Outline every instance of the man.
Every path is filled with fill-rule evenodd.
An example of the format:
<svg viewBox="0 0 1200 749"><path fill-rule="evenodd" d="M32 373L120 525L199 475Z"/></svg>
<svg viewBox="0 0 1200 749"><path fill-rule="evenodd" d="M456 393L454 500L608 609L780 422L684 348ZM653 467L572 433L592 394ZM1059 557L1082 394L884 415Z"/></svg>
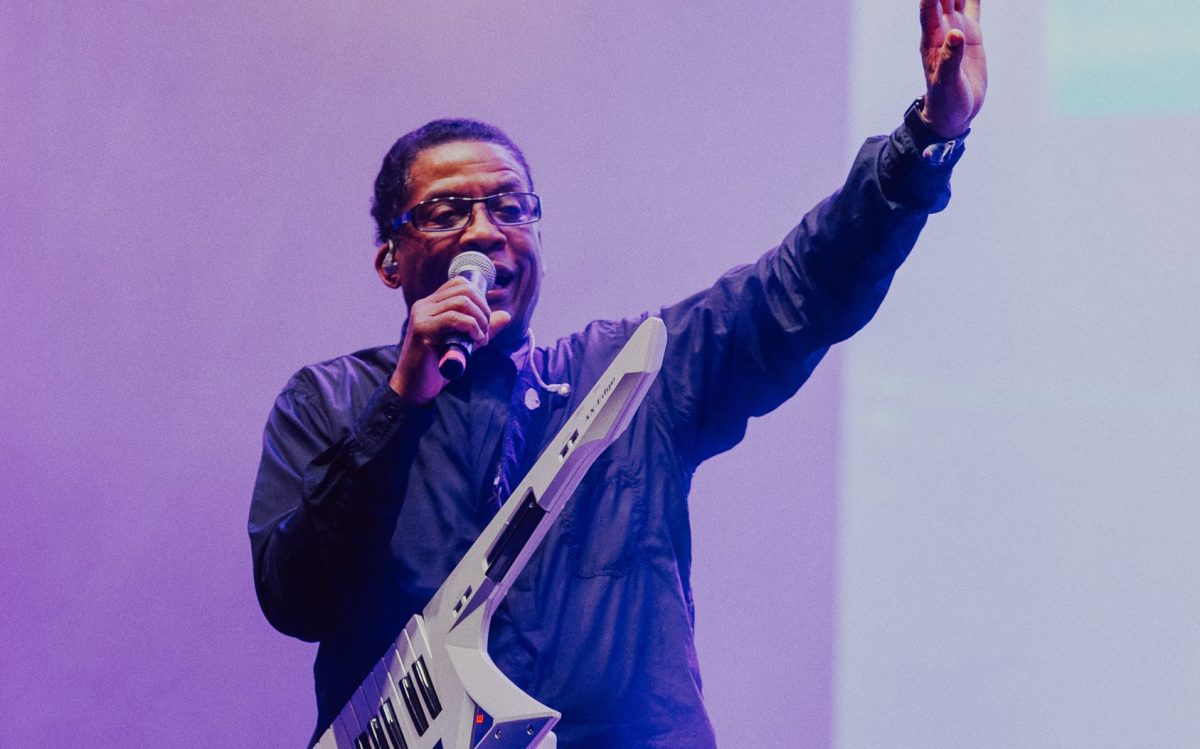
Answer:
<svg viewBox="0 0 1200 749"><path fill-rule="evenodd" d="M528 331L541 283L540 205L524 155L500 130L476 121L433 122L401 138L386 157L375 187L376 270L387 287L403 289L409 312L401 342L306 367L288 382L268 421L250 518L257 591L266 616L283 633L320 643L315 669L320 735L413 613L418 613L639 322L599 322L544 349L533 346ZM595 464L494 618L489 649L498 666L524 690L564 714L556 730L563 747L710 747L716 743L702 703L694 646L686 495L698 463L740 441L749 417L770 411L797 390L829 347L868 322L929 214L947 204L949 175L986 90L986 68L979 25L979 0L921 0L922 50L928 89L892 136L866 142L843 189L816 207L777 249L721 278L712 288L658 312L670 334L663 369L627 431ZM445 281L450 260L468 249L487 254L497 268L496 286L483 294L462 279ZM438 360L452 337L473 340L475 351L465 376L450 383L439 374Z"/></svg>

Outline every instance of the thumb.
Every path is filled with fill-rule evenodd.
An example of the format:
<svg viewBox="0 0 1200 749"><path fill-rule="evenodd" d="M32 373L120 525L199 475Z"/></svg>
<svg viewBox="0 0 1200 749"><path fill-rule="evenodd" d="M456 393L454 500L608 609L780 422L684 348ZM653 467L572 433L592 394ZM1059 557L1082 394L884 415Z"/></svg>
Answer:
<svg viewBox="0 0 1200 749"><path fill-rule="evenodd" d="M961 30L954 29L947 34L941 50L942 61L939 67L938 76L940 80L950 80L958 77L965 50L965 37Z"/></svg>
<svg viewBox="0 0 1200 749"><path fill-rule="evenodd" d="M500 332L505 329L512 320L512 316L508 311L496 311L491 313L489 318L488 341L495 339Z"/></svg>

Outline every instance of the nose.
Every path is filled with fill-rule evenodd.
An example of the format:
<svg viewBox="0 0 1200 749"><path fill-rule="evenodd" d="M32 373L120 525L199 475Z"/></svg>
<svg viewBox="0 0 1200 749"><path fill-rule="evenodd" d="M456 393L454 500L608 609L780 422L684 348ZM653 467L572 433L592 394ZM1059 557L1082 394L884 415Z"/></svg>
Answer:
<svg viewBox="0 0 1200 749"><path fill-rule="evenodd" d="M476 203L472 208L472 213L467 225L463 228L460 240L463 250L474 250L486 254L490 251L502 247L506 240L506 236L494 222L483 203Z"/></svg>

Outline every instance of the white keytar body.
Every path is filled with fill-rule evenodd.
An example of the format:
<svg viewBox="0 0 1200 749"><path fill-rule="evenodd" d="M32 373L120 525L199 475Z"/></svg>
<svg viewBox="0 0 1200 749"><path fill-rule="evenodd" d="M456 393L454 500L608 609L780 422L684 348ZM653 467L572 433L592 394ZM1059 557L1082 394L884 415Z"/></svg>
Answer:
<svg viewBox="0 0 1200 749"><path fill-rule="evenodd" d="M491 616L593 462L628 425L661 366L667 336L663 321L650 317L641 324L425 608L410 621L315 746L328 749L554 749L556 742L552 729L561 714L524 693L497 668L486 651Z"/></svg>

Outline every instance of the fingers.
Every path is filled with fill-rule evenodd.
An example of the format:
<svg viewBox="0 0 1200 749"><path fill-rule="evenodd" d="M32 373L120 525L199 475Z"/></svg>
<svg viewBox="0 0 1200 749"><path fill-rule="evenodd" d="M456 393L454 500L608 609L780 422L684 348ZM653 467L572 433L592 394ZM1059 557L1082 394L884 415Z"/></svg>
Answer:
<svg viewBox="0 0 1200 749"><path fill-rule="evenodd" d="M447 281L426 299L431 302L440 303L461 298L468 299L483 310L488 308L484 292L463 277L455 277Z"/></svg>
<svg viewBox="0 0 1200 749"><path fill-rule="evenodd" d="M489 325L489 313L481 309L477 305L462 297L456 297L431 306L426 312L427 318L418 330L431 344L440 345L448 338L456 336L468 336L476 345L481 345L487 340Z"/></svg>
<svg viewBox="0 0 1200 749"><path fill-rule="evenodd" d="M481 323L477 316L470 311L466 311L455 309L447 309L437 312L432 321L436 327L422 331L429 342L437 347L444 344L450 339L456 339L461 341L463 337L469 338L472 343L481 347L488 339L488 326L486 321Z"/></svg>
<svg viewBox="0 0 1200 749"><path fill-rule="evenodd" d="M951 15L958 13L962 13L977 21L980 15L980 8L981 0L920 0L920 18L923 31L930 33L940 28L943 20L943 14Z"/></svg>
<svg viewBox="0 0 1200 749"><path fill-rule="evenodd" d="M941 4L942 0L920 0L920 19L922 30L925 34L930 34L940 28L941 22Z"/></svg>
<svg viewBox="0 0 1200 749"><path fill-rule="evenodd" d="M413 305L412 314L414 332L431 345L440 345L448 336L465 335L478 344L484 344L488 339L491 311L482 292L464 279L456 278L448 281L430 296Z"/></svg>

